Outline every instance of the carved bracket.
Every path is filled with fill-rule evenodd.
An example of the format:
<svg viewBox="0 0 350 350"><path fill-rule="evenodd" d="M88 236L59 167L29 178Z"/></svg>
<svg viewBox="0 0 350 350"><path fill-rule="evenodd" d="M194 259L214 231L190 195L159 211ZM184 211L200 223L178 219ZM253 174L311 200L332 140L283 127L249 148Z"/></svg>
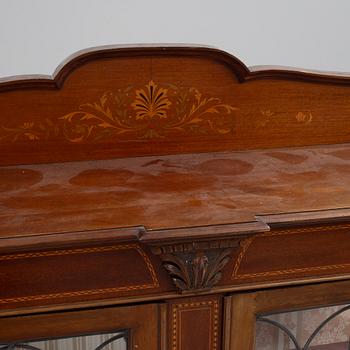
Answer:
<svg viewBox="0 0 350 350"><path fill-rule="evenodd" d="M163 266L169 274L174 284L182 293L187 292L197 292L210 289L220 281L222 277L222 271L231 259L231 253L238 250L240 246L240 242L247 237L247 234L226 238L222 238L218 237L214 240L200 240L180 242L170 242L160 245L156 242L151 248L153 254L157 255L161 258Z"/></svg>
<svg viewBox="0 0 350 350"><path fill-rule="evenodd" d="M164 267L169 273L176 287L182 291L193 291L207 289L211 288L219 282L222 276L222 270L227 263L229 263L231 250L229 247L224 249L219 249L203 250L188 252L169 253L161 255Z"/></svg>

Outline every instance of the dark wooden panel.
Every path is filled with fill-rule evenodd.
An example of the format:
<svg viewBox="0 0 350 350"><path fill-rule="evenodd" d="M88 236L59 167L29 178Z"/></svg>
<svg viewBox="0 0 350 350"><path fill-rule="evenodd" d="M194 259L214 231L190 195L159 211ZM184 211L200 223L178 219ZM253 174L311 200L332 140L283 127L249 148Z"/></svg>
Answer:
<svg viewBox="0 0 350 350"><path fill-rule="evenodd" d="M222 301L221 296L212 296L180 299L169 302L169 328L168 332L169 336L168 350L190 350L194 349L213 350L219 350L221 347L221 336L222 322L221 317L222 313L221 309Z"/></svg>
<svg viewBox="0 0 350 350"><path fill-rule="evenodd" d="M138 244L122 244L51 250L25 252L0 255L0 309L6 309L38 305L48 305L78 301L105 299L121 296L146 294L160 292L164 287L160 288L160 283L156 268L146 253ZM160 278L165 274L160 273Z"/></svg>
<svg viewBox="0 0 350 350"><path fill-rule="evenodd" d="M303 227L295 228L274 230L247 239L241 243L241 249L234 264L232 274L232 281L235 283L242 283L251 282L292 280L304 277L310 278L343 275L350 274L350 261L349 257L350 245L349 239L350 229L350 224L345 224Z"/></svg>

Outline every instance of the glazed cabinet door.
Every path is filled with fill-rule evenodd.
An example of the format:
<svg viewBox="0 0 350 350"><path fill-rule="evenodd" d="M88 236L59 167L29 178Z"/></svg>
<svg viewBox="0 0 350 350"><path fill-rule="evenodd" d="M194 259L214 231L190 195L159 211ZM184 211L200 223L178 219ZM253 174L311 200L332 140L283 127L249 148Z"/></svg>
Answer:
<svg viewBox="0 0 350 350"><path fill-rule="evenodd" d="M288 287L248 293L240 293L232 295L226 298L225 313L226 326L225 331L225 350L350 350L350 281L341 282L326 283L297 287Z"/></svg>
<svg viewBox="0 0 350 350"><path fill-rule="evenodd" d="M275 314L260 315L257 317L255 337L255 350L290 350L294 349L301 350L350 350L350 306L348 302L346 304L326 306L322 307L292 311L282 312Z"/></svg>
<svg viewBox="0 0 350 350"><path fill-rule="evenodd" d="M0 319L0 350L6 350L14 349L51 350L142 350L158 350L160 346L159 318L161 313L159 304L135 306L102 308L90 310L63 312L56 312L45 314L5 317Z"/></svg>

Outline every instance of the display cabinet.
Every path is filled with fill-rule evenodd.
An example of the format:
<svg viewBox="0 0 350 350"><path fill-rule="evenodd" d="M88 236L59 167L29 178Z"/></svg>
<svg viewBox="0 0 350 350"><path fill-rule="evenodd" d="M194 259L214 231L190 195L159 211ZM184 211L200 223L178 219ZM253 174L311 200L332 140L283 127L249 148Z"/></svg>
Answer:
<svg viewBox="0 0 350 350"><path fill-rule="evenodd" d="M85 50L71 57L58 68L52 77L36 76L3 78L0 84L0 349L111 350L137 349L160 350L344 350L349 348L350 260L349 256L350 202L350 77L270 67L248 68L232 55L213 48L178 46L144 47L114 46Z"/></svg>

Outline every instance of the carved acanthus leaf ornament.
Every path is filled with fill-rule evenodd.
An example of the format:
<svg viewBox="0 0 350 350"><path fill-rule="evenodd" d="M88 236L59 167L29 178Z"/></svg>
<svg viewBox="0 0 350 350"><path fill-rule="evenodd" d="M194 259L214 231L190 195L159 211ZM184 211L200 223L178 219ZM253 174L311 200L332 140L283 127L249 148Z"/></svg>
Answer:
<svg viewBox="0 0 350 350"><path fill-rule="evenodd" d="M220 280L222 276L222 270L226 264L230 261L231 248L223 249L204 250L189 252L174 253L164 254L162 257L163 265L170 275L176 287L182 291L194 291L198 290L209 289L216 285Z"/></svg>

